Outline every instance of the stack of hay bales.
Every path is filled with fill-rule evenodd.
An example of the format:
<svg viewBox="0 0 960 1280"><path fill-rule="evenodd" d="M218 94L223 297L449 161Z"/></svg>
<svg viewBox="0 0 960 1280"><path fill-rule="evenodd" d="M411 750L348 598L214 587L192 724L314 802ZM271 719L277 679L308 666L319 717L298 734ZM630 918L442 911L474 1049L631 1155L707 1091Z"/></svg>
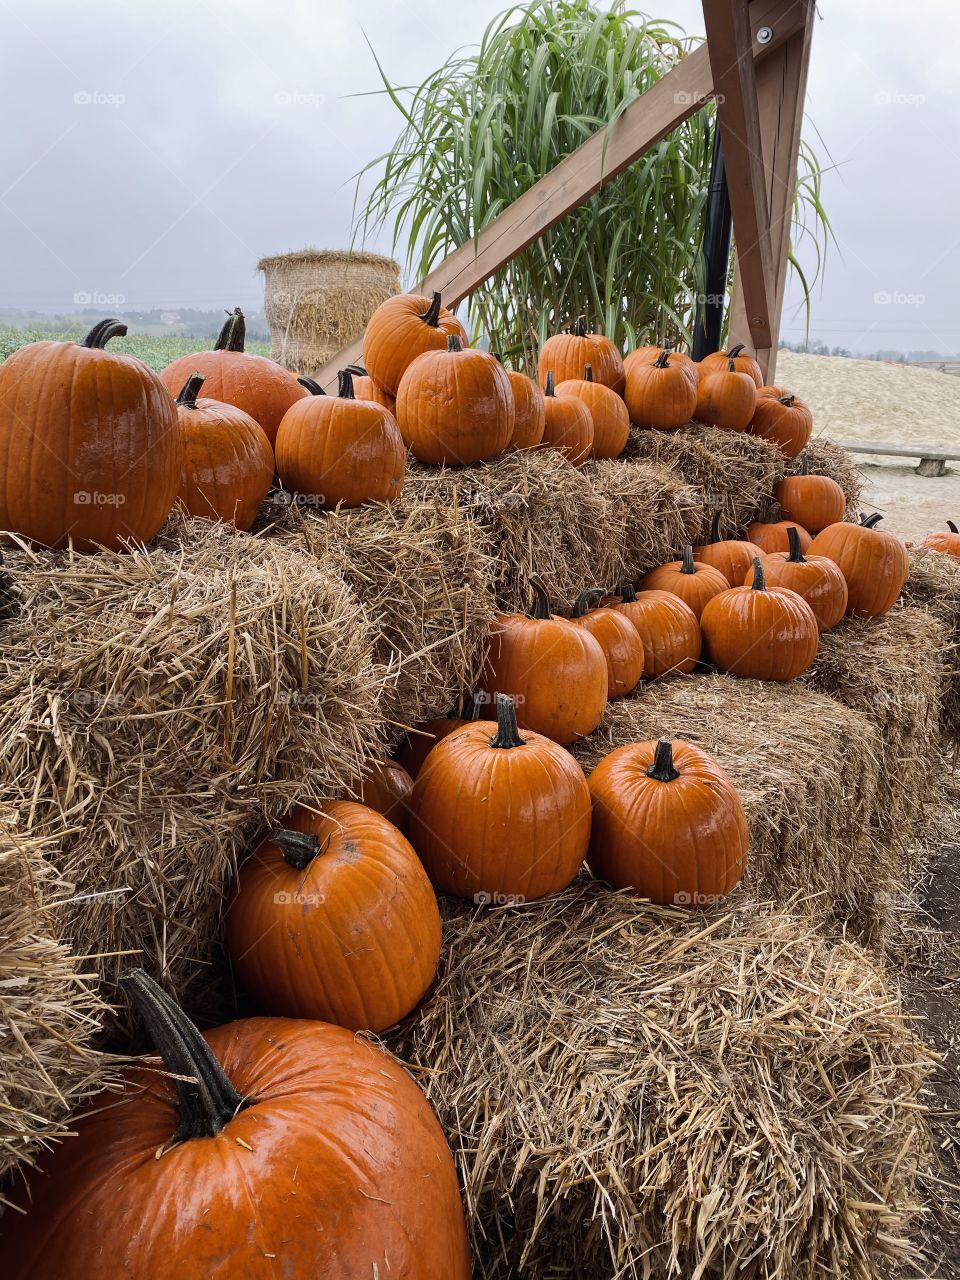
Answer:
<svg viewBox="0 0 960 1280"><path fill-rule="evenodd" d="M925 609L939 619L946 631L946 639L941 655L944 667L944 680L940 702L941 725L956 743L960 742L960 561L948 555L919 547L910 550L910 576L904 590L903 599L907 605Z"/></svg>
<svg viewBox="0 0 960 1280"><path fill-rule="evenodd" d="M315 373L341 350L360 335L377 306L400 290L400 268L394 260L368 252L304 250L299 252L264 258L257 265L265 276L265 311L271 334L271 356L287 368L305 374Z"/></svg>

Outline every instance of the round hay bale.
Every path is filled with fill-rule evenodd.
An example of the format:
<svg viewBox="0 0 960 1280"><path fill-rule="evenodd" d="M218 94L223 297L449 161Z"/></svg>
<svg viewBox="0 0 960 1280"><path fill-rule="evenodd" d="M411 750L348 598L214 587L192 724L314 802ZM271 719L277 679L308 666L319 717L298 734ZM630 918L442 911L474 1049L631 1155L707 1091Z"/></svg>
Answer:
<svg viewBox="0 0 960 1280"><path fill-rule="evenodd" d="M389 1042L418 1078L443 1125L458 1163L473 1240L477 1276L492 1280L523 1276L736 1280L872 1280L913 1253L907 1233L916 1212L916 1168L928 1149L920 1097L933 1057L901 1017L897 997L874 962L854 943L825 941L810 920L743 903L730 913L707 916L659 908L580 882L565 893L517 908L447 907L443 966L431 999Z"/></svg>
<svg viewBox="0 0 960 1280"><path fill-rule="evenodd" d="M394 260L374 253L306 249L299 252L262 258L257 268L265 274L265 312L271 333L271 356L287 368L303 374L313 374L362 333L372 313L384 300L400 291L400 267Z"/></svg>

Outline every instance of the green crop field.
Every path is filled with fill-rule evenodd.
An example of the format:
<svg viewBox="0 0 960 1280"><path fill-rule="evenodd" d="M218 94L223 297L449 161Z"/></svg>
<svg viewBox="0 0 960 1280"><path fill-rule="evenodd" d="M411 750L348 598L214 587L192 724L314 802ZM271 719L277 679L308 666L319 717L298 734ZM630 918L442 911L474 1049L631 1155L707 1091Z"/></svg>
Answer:
<svg viewBox="0 0 960 1280"><path fill-rule="evenodd" d="M212 340L188 336L134 335L112 340L108 350L133 355L158 372L177 357L214 346ZM0 329L0 361L20 347L39 340L77 340L83 337L83 329L56 331L34 329L30 330L6 327ZM269 355L269 342L247 340L246 349L249 353Z"/></svg>

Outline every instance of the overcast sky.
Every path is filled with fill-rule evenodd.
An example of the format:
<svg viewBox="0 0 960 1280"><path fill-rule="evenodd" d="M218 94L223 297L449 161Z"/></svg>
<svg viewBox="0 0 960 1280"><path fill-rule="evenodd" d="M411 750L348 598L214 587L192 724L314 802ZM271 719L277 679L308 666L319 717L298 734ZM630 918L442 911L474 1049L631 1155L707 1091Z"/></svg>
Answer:
<svg viewBox="0 0 960 1280"><path fill-rule="evenodd" d="M396 113L385 97L351 96L379 85L365 31L395 83L415 83L459 46L474 43L503 0L366 0L346 5L325 0L85 0L42 0L29 6L1 0L0 95L3 100L0 305L66 310L83 294L114 296L107 311L150 307L262 305L262 286L254 265L261 255L303 247L344 247L350 242L353 172L388 146L398 129ZM818 130L838 169L825 181L825 199L838 239L813 305L813 335L861 352L882 348L960 351L960 324L955 303L960 283L960 102L960 7L955 0L922 0L906 9L894 0L823 0L814 40L806 133ZM698 0L669 0L646 8L700 34L703 18ZM803 336L794 287L784 320L784 337Z"/></svg>

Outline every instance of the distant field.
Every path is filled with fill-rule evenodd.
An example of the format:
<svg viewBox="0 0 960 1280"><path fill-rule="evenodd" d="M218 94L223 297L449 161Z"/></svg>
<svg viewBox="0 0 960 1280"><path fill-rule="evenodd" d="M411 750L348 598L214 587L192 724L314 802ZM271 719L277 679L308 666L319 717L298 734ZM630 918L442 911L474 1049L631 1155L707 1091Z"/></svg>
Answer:
<svg viewBox="0 0 960 1280"><path fill-rule="evenodd" d="M151 335L133 335L112 340L108 346L111 351L122 352L135 356L158 372L177 357L213 346L213 340L194 337ZM77 340L83 336L84 331L80 329L69 331L27 330L5 327L0 329L0 361L20 347L39 340ZM269 343L247 340L246 350L254 354L269 355Z"/></svg>

